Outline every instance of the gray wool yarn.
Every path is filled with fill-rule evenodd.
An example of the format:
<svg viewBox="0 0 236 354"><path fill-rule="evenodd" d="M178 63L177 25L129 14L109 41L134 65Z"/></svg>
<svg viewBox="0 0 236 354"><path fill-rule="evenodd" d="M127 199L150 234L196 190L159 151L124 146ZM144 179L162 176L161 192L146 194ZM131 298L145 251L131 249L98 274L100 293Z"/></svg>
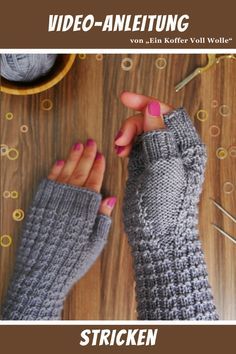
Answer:
<svg viewBox="0 0 236 354"><path fill-rule="evenodd" d="M111 222L111 218L98 213L101 197L98 193L85 189L44 179L39 186L38 190L27 216L16 258L15 269L2 312L2 319L7 320L56 320L60 319L64 301L71 288L90 268L102 251L106 243Z"/></svg>
<svg viewBox="0 0 236 354"><path fill-rule="evenodd" d="M50 71L54 64L56 60L57 56L56 54L1 54L0 63L0 70L1 76L10 81L21 82L30 82L35 80L45 75Z"/></svg>

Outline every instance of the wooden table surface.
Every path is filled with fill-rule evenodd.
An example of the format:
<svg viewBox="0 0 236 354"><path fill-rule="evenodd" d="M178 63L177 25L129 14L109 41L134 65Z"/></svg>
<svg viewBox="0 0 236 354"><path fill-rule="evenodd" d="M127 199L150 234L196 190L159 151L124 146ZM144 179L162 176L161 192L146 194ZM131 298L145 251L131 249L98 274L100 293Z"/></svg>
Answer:
<svg viewBox="0 0 236 354"><path fill-rule="evenodd" d="M113 223L107 247L90 271L86 275L71 291L65 304L63 319L118 320L136 319L134 283L131 254L123 228L121 209L125 182L127 175L127 162L117 158L113 151L113 139L122 121L133 112L123 107L119 100L119 95L122 91L127 90L154 96L175 106L185 106L192 116L196 126L208 148L209 157L205 183L200 206L200 234L208 266L210 281L212 285L216 303L221 319L228 320L236 320L236 246L213 229L211 223L215 222L230 234L236 236L236 225L214 207L209 198L214 198L235 216L236 212L236 158L230 155L221 160L216 157L217 148L222 147L228 150L236 144L236 61L225 59L194 80L177 94L173 86L199 65L206 63L206 55L103 55L103 60L97 60L96 55L88 55L82 60L77 57L69 74L55 87L41 94L30 96L14 96L2 94L0 98L1 136L1 143L19 149L19 158L12 161L5 156L1 156L1 235L10 234L13 241L10 247L0 247L0 298L2 303L13 266L22 223L12 220L12 212L19 207L26 211L39 182L48 172L55 159L65 158L70 146L79 139L84 141L89 137L96 139L99 147L107 159L106 175L103 188L104 194L118 195L118 202L113 217ZM132 58L132 70L126 71L121 68L121 60L126 57ZM53 108L47 112L41 108L41 103L44 98L52 100ZM3 198L3 191L19 191L19 199ZM196 114L201 109L206 110L208 118L204 123L198 120ZM214 124L220 128L220 135L213 138L208 130ZM165 58L167 64L164 69L158 69L155 64L158 57ZM223 189L225 181L233 184L235 190L228 195ZM29 128L28 133L22 133L19 128L26 124ZM12 111L13 119L7 121L5 114Z"/></svg>

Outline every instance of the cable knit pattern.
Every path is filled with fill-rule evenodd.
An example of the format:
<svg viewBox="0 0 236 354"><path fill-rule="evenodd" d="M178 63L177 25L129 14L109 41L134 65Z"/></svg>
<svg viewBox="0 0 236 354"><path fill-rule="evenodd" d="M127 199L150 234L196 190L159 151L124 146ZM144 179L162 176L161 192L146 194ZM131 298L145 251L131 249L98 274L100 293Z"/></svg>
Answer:
<svg viewBox="0 0 236 354"><path fill-rule="evenodd" d="M218 318L208 280L206 266L197 231L198 211L197 206L203 182L206 159L206 152L194 127L185 110L181 108L164 116L167 129L145 133L138 137L131 154L129 164L129 177L127 183L124 204L124 217L125 227L133 253L136 278L137 307L139 319L146 320L217 320Z"/></svg>
<svg viewBox="0 0 236 354"><path fill-rule="evenodd" d="M101 199L100 195L89 190L55 182L46 179L41 182L36 195L25 222L21 243L17 253L16 265L3 310L3 320L45 320L60 319L64 300L71 287L85 274L101 252L106 242L111 221L109 217L102 215L97 215Z"/></svg>

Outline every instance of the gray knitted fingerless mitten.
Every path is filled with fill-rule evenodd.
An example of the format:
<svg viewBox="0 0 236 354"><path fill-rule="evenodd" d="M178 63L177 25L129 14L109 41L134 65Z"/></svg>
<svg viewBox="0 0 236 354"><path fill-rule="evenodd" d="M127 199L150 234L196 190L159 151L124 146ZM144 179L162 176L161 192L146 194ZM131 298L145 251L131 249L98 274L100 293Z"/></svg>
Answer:
<svg viewBox="0 0 236 354"><path fill-rule="evenodd" d="M208 280L206 267L197 231L199 198L204 177L206 158L206 152L192 123L184 109L179 109L167 114L164 118L167 129L145 133L138 138L133 148L129 163L129 175L124 203L124 217L125 227L133 253L136 281L137 308L139 319L148 320L214 320L218 319L211 291Z"/></svg>
<svg viewBox="0 0 236 354"><path fill-rule="evenodd" d="M14 274L7 295L5 304L3 308L3 320L45 320L60 319L64 300L71 287L85 274L101 252L106 242L109 229L111 222L110 218L103 215L97 215L101 199L100 194L84 189L44 179L40 185L25 222L21 243L18 251Z"/></svg>

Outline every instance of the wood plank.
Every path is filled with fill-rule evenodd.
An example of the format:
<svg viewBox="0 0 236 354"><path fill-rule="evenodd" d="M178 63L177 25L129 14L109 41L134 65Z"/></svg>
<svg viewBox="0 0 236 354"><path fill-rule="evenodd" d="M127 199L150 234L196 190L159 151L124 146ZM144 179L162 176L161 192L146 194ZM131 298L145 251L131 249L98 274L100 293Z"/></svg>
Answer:
<svg viewBox="0 0 236 354"><path fill-rule="evenodd" d="M208 148L209 157L205 183L200 206L200 234L208 266L210 280L221 319L231 320L236 318L236 304L235 300L236 288L236 249L234 244L223 237L211 227L213 221L231 234L236 236L236 226L219 212L208 199L212 197L234 215L236 215L236 159L228 155L223 161L216 158L216 149L221 146L227 149L236 144L236 62L227 59L222 61L194 80L177 94L173 86L200 64L204 64L207 55L118 55L104 55L102 61L96 60L96 55L87 55L83 61L77 58L71 71L58 85L43 93L31 96L14 96L0 94L1 142L19 150L19 158L13 162L1 156L1 235L8 234L12 235L13 243L9 248L0 247L0 299L2 303L14 262L15 254L22 223L12 220L12 211L19 207L26 211L39 182L48 172L55 159L66 157L69 147L79 139L83 141L90 137L97 140L99 148L107 157L107 166L103 189L104 195L118 195L118 203L113 215L113 224L108 244L102 255L87 274L71 291L65 304L63 319L88 319L127 320L136 318L134 282L131 254L122 224L122 203L125 181L127 176L126 161L118 160L113 151L113 139L123 120L134 112L123 107L119 101L119 95L124 89L154 96L175 106L185 106L192 116L196 126ZM133 60L133 66L129 72L121 69L121 60L127 56ZM19 199L3 199L2 194L5 190L18 190ZM207 110L209 116L207 121L201 123L195 116L199 109ZM42 99L52 99L53 109L47 112L41 109ZM155 60L159 57L165 57L168 65L162 70L156 68ZM211 125L218 125L221 131L219 137L210 137L209 130ZM225 194L222 186L229 180L235 187L234 193ZM228 105L230 112L229 116L223 118L219 112L219 105ZM20 128L25 123L29 128L28 133L21 133ZM6 112L12 112L14 116L12 120L5 120ZM213 108L212 100L217 100L218 106Z"/></svg>

